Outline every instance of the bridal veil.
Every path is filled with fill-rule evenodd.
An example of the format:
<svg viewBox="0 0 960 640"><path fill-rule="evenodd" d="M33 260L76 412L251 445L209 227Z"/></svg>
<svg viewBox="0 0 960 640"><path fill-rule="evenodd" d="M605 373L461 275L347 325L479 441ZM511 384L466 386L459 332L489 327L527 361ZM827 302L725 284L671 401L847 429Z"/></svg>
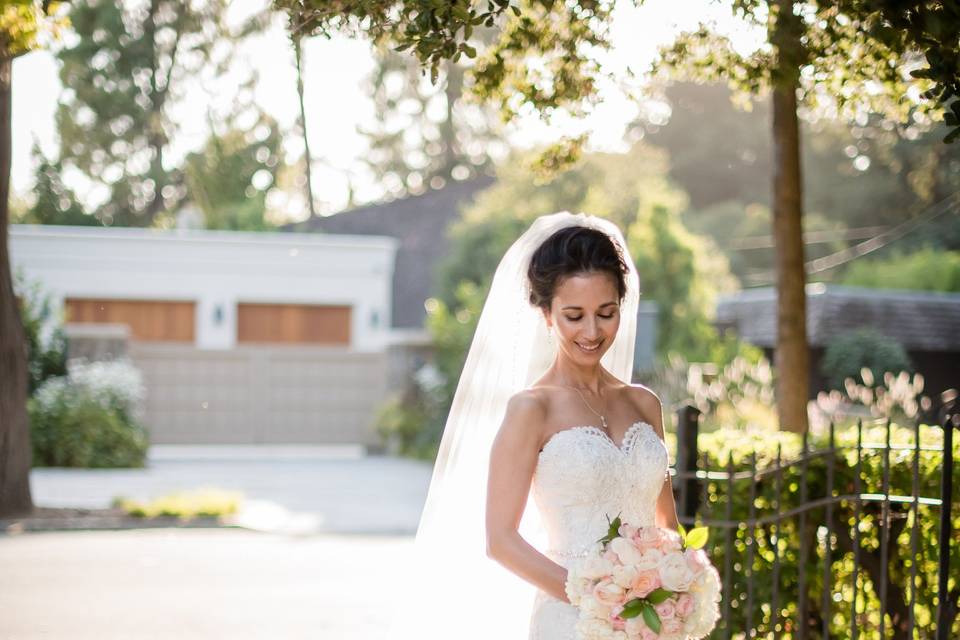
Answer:
<svg viewBox="0 0 960 640"><path fill-rule="evenodd" d="M536 588L485 556L485 509L489 454L510 397L536 380L552 363L556 349L548 339L542 313L529 304L526 273L533 251L554 232L566 226L581 225L603 230L619 244L629 271L618 334L601 361L606 369L622 380L631 380L639 292L637 274L621 231L612 223L599 217L564 212L538 217L504 255L495 273L462 372L444 430L412 552L403 559L396 583L381 585L393 614L389 640L526 640ZM519 532L533 546L543 551L546 540L532 497L528 497Z"/></svg>

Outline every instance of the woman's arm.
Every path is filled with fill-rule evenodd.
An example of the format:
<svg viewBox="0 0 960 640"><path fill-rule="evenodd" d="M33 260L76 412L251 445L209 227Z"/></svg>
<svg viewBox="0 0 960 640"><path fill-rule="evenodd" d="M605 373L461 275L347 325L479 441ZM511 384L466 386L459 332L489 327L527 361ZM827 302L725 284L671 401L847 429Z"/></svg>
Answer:
<svg viewBox="0 0 960 640"><path fill-rule="evenodd" d="M544 408L539 399L529 392L521 392L510 398L503 421L492 446L489 465L486 510L486 554L512 572L561 601L569 602L565 592L567 570L542 554L523 539L518 530L536 466L545 414Z"/></svg>
<svg viewBox="0 0 960 640"><path fill-rule="evenodd" d="M655 525L677 531L679 524L669 469L665 475L663 485L657 499L655 511ZM645 387L635 386L634 389L639 392L638 399L643 415L648 417L651 425L661 440L664 440L663 417L662 405L658 397L651 391Z"/></svg>

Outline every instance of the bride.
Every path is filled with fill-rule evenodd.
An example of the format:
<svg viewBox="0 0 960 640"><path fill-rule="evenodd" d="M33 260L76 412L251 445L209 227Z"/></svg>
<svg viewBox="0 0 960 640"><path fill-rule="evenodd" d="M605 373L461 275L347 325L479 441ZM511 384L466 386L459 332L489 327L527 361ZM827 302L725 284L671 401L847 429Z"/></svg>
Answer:
<svg viewBox="0 0 960 640"><path fill-rule="evenodd" d="M412 554L397 587L390 586L395 612L390 639L576 640L577 609L565 597L567 566L607 532L608 522L619 515L628 524L678 527L663 438L662 411L658 398L643 386L631 384L639 282L621 232L611 223L598 217L560 213L538 218L508 250L497 269L472 342L445 427Z"/></svg>

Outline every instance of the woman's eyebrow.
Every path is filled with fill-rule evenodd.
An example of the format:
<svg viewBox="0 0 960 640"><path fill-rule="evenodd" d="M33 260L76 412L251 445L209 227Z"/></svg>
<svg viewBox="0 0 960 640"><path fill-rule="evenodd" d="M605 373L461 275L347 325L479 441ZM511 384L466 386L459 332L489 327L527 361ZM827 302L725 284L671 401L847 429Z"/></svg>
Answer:
<svg viewBox="0 0 960 640"><path fill-rule="evenodd" d="M567 306L561 307L561 310L565 310L569 309L574 310L582 310L582 307L578 306L569 305ZM617 305L617 302L612 301L601 304L599 308L603 308L612 305Z"/></svg>

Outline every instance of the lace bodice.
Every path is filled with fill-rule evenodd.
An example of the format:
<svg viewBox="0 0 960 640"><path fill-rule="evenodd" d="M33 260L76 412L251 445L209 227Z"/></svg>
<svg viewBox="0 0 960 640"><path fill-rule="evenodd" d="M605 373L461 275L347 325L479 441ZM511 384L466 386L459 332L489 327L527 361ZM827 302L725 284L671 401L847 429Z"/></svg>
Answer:
<svg viewBox="0 0 960 640"><path fill-rule="evenodd" d="M540 513L549 541L545 555L566 566L571 559L584 553L608 531L608 521L620 514L623 521L638 526L654 524L655 507L668 467L668 455L665 445L649 423L638 421L629 428L619 446L600 428L593 426L580 426L564 429L551 436L540 453L532 482L532 494Z"/></svg>

